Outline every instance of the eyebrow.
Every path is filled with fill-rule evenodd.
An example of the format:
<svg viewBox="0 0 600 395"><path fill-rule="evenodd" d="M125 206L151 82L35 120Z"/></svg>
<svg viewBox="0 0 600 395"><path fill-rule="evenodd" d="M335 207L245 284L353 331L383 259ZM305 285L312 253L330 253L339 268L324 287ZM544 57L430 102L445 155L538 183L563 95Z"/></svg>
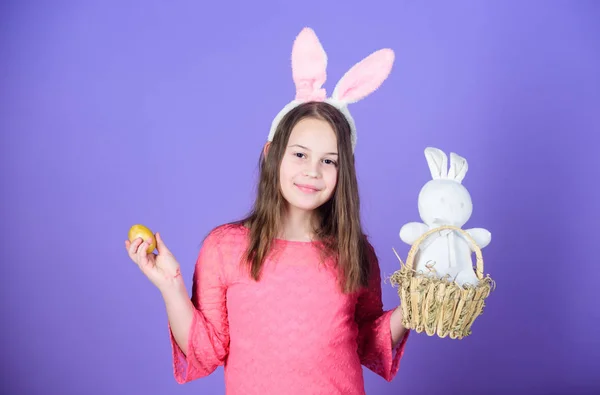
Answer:
<svg viewBox="0 0 600 395"><path fill-rule="evenodd" d="M304 149L308 151L312 151L307 147L303 146L299 144L294 144L289 146L290 147L298 147ZM330 153L326 153L326 155L334 155L338 156L338 153L334 152L328 152Z"/></svg>

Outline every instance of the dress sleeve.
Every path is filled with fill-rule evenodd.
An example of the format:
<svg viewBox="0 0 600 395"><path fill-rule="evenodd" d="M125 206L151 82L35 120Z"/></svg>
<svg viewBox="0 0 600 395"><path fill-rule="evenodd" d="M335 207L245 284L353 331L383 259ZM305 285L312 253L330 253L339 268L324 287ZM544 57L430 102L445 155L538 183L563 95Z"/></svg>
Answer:
<svg viewBox="0 0 600 395"><path fill-rule="evenodd" d="M228 354L229 348L229 332L226 302L226 282L224 276L222 253L214 235L209 235L205 240L197 258L194 270L191 301L195 307L193 320L189 330L189 336L186 356L176 342L173 334L169 325L172 352L174 375L177 382L181 384L209 375L219 366L223 364Z"/></svg>
<svg viewBox="0 0 600 395"><path fill-rule="evenodd" d="M393 349L392 347L390 321L393 310L383 311L380 268L373 247L368 243L368 254L372 267L369 285L358 298L355 317L359 329L358 338L358 354L363 365L386 380L391 381L398 372L400 360L404 353L405 345L409 334L409 330Z"/></svg>

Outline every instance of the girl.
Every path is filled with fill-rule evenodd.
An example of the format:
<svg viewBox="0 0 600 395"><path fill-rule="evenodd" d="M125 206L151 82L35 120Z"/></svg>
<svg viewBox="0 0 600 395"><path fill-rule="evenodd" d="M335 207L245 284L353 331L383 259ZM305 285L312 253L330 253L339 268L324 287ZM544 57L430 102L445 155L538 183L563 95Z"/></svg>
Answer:
<svg viewBox="0 0 600 395"><path fill-rule="evenodd" d="M382 310L380 271L375 253L361 229L358 191L353 154L356 138L354 122L347 109L348 103L357 101L377 89L390 72L394 54L389 50L378 51L352 68L340 81L330 99L325 99L321 84L325 81L326 56L312 30L304 29L296 40L291 57L297 90L296 98L277 115L260 159L260 175L257 198L251 214L239 222L218 226L205 239L195 266L191 301L182 279L179 265L160 235L156 234L158 254L146 254L147 242L140 239L125 243L130 257L161 292L166 306L174 361L174 376L180 384L211 374L219 365L224 365L227 394L335 394L354 395L364 394L362 364L389 381L396 375L408 333L401 323L402 309Z"/></svg>

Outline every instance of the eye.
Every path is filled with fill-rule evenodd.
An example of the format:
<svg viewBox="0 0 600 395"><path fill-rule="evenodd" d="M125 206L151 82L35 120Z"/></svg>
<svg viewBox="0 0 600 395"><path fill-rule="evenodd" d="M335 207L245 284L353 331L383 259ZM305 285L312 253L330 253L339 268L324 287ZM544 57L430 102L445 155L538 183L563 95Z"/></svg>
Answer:
<svg viewBox="0 0 600 395"><path fill-rule="evenodd" d="M324 159L324 163L330 165L337 166L337 162L334 161L330 159Z"/></svg>
<svg viewBox="0 0 600 395"><path fill-rule="evenodd" d="M306 155L305 154L300 152L295 152L297 153L293 153L293 155L299 158L304 158Z"/></svg>

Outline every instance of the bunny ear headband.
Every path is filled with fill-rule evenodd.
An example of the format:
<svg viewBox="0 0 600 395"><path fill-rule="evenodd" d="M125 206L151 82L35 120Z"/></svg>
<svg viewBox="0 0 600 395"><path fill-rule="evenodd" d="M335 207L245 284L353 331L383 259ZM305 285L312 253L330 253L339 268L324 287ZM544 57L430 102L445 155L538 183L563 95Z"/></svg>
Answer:
<svg viewBox="0 0 600 395"><path fill-rule="evenodd" d="M295 98L282 109L273 120L268 138L269 143L273 139L275 132L280 121L290 110L303 103L311 101L324 101L334 106L343 113L350 125L352 147L353 151L357 140L355 123L348 109L348 104L357 102L375 91L389 75L395 58L394 52L387 48L376 51L349 69L336 85L331 97L327 98L326 91L322 86L326 79L327 56L318 38L312 29L304 28L295 39L292 50L292 74L296 89Z"/></svg>

